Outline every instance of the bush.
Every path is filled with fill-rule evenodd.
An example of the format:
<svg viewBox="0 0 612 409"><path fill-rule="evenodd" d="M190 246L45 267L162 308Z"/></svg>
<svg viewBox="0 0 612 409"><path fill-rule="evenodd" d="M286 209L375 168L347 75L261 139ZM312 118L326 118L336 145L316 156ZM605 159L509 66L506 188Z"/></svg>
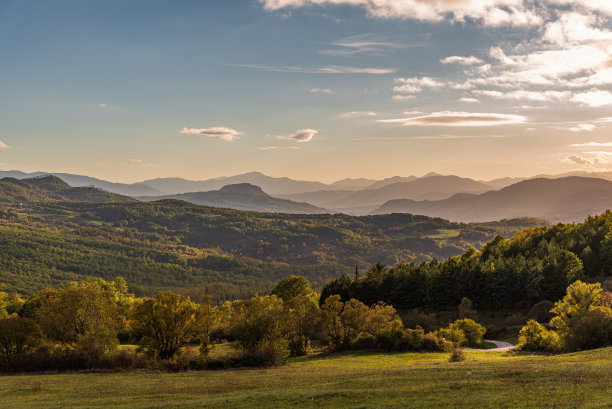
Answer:
<svg viewBox="0 0 612 409"><path fill-rule="evenodd" d="M484 334L486 333L486 328L471 319L466 318L457 320L450 325L450 328L457 329L463 332L465 337L465 341L468 346L474 347L482 344Z"/></svg>
<svg viewBox="0 0 612 409"><path fill-rule="evenodd" d="M442 339L453 343L456 347L461 345L465 343L466 339L465 335L462 330L458 328L449 327L447 328L443 328L436 331L435 334L437 337Z"/></svg>
<svg viewBox="0 0 612 409"><path fill-rule="evenodd" d="M558 334L555 332L547 329L536 321L532 319L528 321L526 325L519 331L519 342L517 346L520 350L535 351L540 351L557 352L561 350L561 345Z"/></svg>
<svg viewBox="0 0 612 409"><path fill-rule="evenodd" d="M449 362L457 362L464 361L466 358L466 354L463 350L456 348L452 350L449 358Z"/></svg>

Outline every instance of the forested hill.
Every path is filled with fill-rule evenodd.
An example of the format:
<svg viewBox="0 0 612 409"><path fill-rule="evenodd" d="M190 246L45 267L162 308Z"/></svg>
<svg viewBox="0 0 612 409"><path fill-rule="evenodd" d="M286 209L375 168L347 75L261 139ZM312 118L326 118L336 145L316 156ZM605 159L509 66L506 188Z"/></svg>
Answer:
<svg viewBox="0 0 612 409"><path fill-rule="evenodd" d="M61 179L55 176L48 175L46 176L37 177L26 179L18 179L9 177L0 179L0 202L11 203L21 203L55 201L107 202L133 202L134 199L105 191L94 187L73 187L69 185Z"/></svg>
<svg viewBox="0 0 612 409"><path fill-rule="evenodd" d="M291 273L303 274L317 286L344 272L350 272L357 266L364 268L380 260L388 265L403 261L427 261L434 258L443 259L460 254L472 246L479 248L498 234L509 237L526 227L543 225L541 220L527 219L475 224L452 223L442 219L408 215L392 215L353 217L339 214L329 215L299 215L248 212L199 206L175 200L154 202L112 203L42 202L0 205L0 291L17 291L27 295L46 286L53 286L90 276L99 276L106 279L123 276L135 293L150 295L162 289L169 289L196 297L208 293L219 299L240 297L268 290L274 282Z"/></svg>
<svg viewBox="0 0 612 409"><path fill-rule="evenodd" d="M420 264L404 263L388 268L381 264L370 267L365 275L356 279L349 276L343 276L327 284L323 290L321 299L333 294L340 294L344 300L356 298L368 304L383 301L399 308L456 308L464 296L468 298L480 309L527 308L541 301L553 302L564 296L568 284L580 279L608 282L612 274L612 212L608 211L596 217L589 217L581 224L558 224L549 228L528 229L507 240L497 237L479 251L472 249L461 255L442 262L436 261Z"/></svg>

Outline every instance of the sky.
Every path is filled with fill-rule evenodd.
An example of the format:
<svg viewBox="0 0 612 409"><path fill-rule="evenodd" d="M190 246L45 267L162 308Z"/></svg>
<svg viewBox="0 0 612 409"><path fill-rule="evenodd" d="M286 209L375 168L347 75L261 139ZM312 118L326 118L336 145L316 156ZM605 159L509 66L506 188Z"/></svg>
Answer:
<svg viewBox="0 0 612 409"><path fill-rule="evenodd" d="M159 177L181 177L199 180L257 170L269 175L330 182L345 178L421 175L431 171L479 179L561 173L575 170L611 171L612 163L612 1L606 0L151 0L0 0L0 169L78 173L113 181L132 182Z"/></svg>

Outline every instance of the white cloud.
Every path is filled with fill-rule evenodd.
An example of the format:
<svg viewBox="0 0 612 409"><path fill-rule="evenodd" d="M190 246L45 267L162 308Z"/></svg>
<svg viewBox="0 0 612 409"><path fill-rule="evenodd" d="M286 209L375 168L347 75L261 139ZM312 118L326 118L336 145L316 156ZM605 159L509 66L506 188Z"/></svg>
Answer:
<svg viewBox="0 0 612 409"><path fill-rule="evenodd" d="M571 147L612 147L612 142L598 143L600 142L590 142L586 143L580 143L568 145Z"/></svg>
<svg viewBox="0 0 612 409"><path fill-rule="evenodd" d="M400 101L405 100L409 100L417 98L413 95L394 95L393 94L392 99Z"/></svg>
<svg viewBox="0 0 612 409"><path fill-rule="evenodd" d="M450 56L440 60L441 64L450 64L471 65L482 64L485 62L482 60L474 56L465 57L461 56Z"/></svg>
<svg viewBox="0 0 612 409"><path fill-rule="evenodd" d="M392 92L403 93L417 93L421 92L423 88L441 88L447 84L440 82L434 78L428 77L413 77L411 78L395 78L394 82L402 84L394 87Z"/></svg>
<svg viewBox="0 0 612 409"><path fill-rule="evenodd" d="M292 134L280 136L278 136L278 138L283 139L287 139L294 140L301 143L308 142L310 142L314 136L318 133L318 131L313 129L304 129L296 132Z"/></svg>
<svg viewBox="0 0 612 409"><path fill-rule="evenodd" d="M381 41L370 35L358 35L345 38L332 42L331 45L337 48L333 49L327 49L319 51L320 54L334 56L349 56L359 54L371 54L378 55L388 53L394 50L405 48L411 46L410 44L397 43L388 41Z"/></svg>
<svg viewBox="0 0 612 409"><path fill-rule="evenodd" d="M200 128L188 128L184 127L183 129L179 131L181 134L198 135L214 139L220 139L226 141L232 141L239 138L243 133L228 127L222 127Z"/></svg>
<svg viewBox="0 0 612 409"><path fill-rule="evenodd" d="M339 118L362 117L361 116L371 117L379 115L375 112L369 111L352 111L350 112L346 112L339 115Z"/></svg>
<svg viewBox="0 0 612 409"><path fill-rule="evenodd" d="M108 106L108 105L104 103L100 103L99 105L98 103L98 107L103 108L107 108Z"/></svg>
<svg viewBox="0 0 612 409"><path fill-rule="evenodd" d="M380 75L391 74L397 72L397 69L391 68L371 68L363 67L341 66L333 65L317 67L290 66L282 67L269 66L254 64L228 64L229 66L253 69L264 71L273 72L299 73L306 74L359 74Z"/></svg>
<svg viewBox="0 0 612 409"><path fill-rule="evenodd" d="M469 103L476 103L481 102L478 99L474 98L464 98L466 97L458 99L460 102Z"/></svg>
<svg viewBox="0 0 612 409"><path fill-rule="evenodd" d="M612 152L602 151L593 151L591 152L585 152L581 154L575 155L570 155L563 159L564 162L582 165L591 165L589 166L598 165L608 165L612 164Z"/></svg>
<svg viewBox="0 0 612 409"><path fill-rule="evenodd" d="M141 159L130 159L128 160L132 163L136 163L139 164L143 162Z"/></svg>
<svg viewBox="0 0 612 409"><path fill-rule="evenodd" d="M591 132L595 130L596 126L592 124L578 124L578 125L568 128L569 131L574 132Z"/></svg>
<svg viewBox="0 0 612 409"><path fill-rule="evenodd" d="M419 0L258 0L266 10L277 10L289 7L295 8L313 6L346 5L364 8L369 15L380 18L395 18L428 21L441 21L447 19L463 23L467 19L476 19L489 26L513 25L518 26L540 24L542 20L535 12L525 5L522 0L433 0L429 1Z"/></svg>
<svg viewBox="0 0 612 409"><path fill-rule="evenodd" d="M592 90L587 92L575 94L571 99L572 101L581 103L590 107L599 107L612 104L612 93L606 91L596 90Z"/></svg>
<svg viewBox="0 0 612 409"><path fill-rule="evenodd" d="M567 91L531 91L519 90L506 92L491 90L474 90L473 93L479 95L487 96L492 98L504 100L520 100L539 101L543 102L546 101L567 99L572 94Z"/></svg>
<svg viewBox="0 0 612 409"><path fill-rule="evenodd" d="M494 126L514 124L525 123L527 119L523 116L506 114L490 113L479 113L457 112L445 111L443 112L435 112L430 114L407 118L384 120L379 120L379 122L388 123L400 123L407 126L444 126L467 127Z"/></svg>
<svg viewBox="0 0 612 409"><path fill-rule="evenodd" d="M323 89L321 88L313 88L308 90L311 93L316 93L331 94L329 95L334 94L333 90L332 90L328 88Z"/></svg>
<svg viewBox="0 0 612 409"><path fill-rule="evenodd" d="M10 146L9 146L5 143L1 141L0 142L0 149L10 149Z"/></svg>

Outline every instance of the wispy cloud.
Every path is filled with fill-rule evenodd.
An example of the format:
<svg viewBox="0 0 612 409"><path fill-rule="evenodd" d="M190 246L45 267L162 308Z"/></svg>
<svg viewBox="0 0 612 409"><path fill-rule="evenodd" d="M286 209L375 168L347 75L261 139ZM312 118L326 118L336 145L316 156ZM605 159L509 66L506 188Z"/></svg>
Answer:
<svg viewBox="0 0 612 409"><path fill-rule="evenodd" d="M0 149L10 149L10 146L5 143L1 141L0 142Z"/></svg>
<svg viewBox="0 0 612 409"><path fill-rule="evenodd" d="M369 111L352 111L350 112L346 112L339 115L339 118L364 117L373 117L379 115L375 112Z"/></svg>
<svg viewBox="0 0 612 409"><path fill-rule="evenodd" d="M302 148L293 146L294 147L283 147L270 146L266 147L262 147L258 149L265 151L272 150L302 150L300 149Z"/></svg>
<svg viewBox="0 0 612 409"><path fill-rule="evenodd" d="M588 147L592 148L603 147L612 147L612 142L603 142L605 143L597 142L589 142L585 143L580 143L568 145L571 147Z"/></svg>
<svg viewBox="0 0 612 409"><path fill-rule="evenodd" d="M401 93L417 93L421 92L423 88L440 88L445 86L446 84L435 79L430 77L414 77L410 78L396 78L393 80L397 83L401 84L394 87L392 92Z"/></svg>
<svg viewBox="0 0 612 409"><path fill-rule="evenodd" d="M302 143L306 142L310 142L313 138L319 131L312 129L303 129L291 134L278 136L278 138L283 139L288 139L296 141Z"/></svg>
<svg viewBox="0 0 612 409"><path fill-rule="evenodd" d="M243 133L228 127L221 127L199 128L186 128L186 127L179 131L181 134L198 135L206 137L206 138L219 139L226 141L232 141L239 138Z"/></svg>
<svg viewBox="0 0 612 409"><path fill-rule="evenodd" d="M476 103L480 102L480 100L475 98L470 98L464 97L459 99L460 102L469 103Z"/></svg>
<svg viewBox="0 0 612 409"><path fill-rule="evenodd" d="M591 132L597 128L594 124L579 124L575 126L573 126L568 128L569 131L578 133L579 132Z"/></svg>
<svg viewBox="0 0 612 409"><path fill-rule="evenodd" d="M99 105L98 103L98 107L103 108L107 108L108 106L108 105L104 103L100 103Z"/></svg>
<svg viewBox="0 0 612 409"><path fill-rule="evenodd" d="M474 56L465 57L461 56L450 56L440 60L441 64L451 64L470 65L483 64L484 62L483 60Z"/></svg>
<svg viewBox="0 0 612 409"><path fill-rule="evenodd" d="M280 67L252 64L228 64L229 66L252 69L263 71L274 72L299 73L304 74L359 74L380 75L391 74L397 72L397 69L393 68L378 68L358 67L333 65L317 67L289 66Z"/></svg>
<svg viewBox="0 0 612 409"><path fill-rule="evenodd" d="M445 111L443 112L435 112L430 114L407 118L380 120L378 122L387 123L399 123L406 126L443 126L466 127L496 126L525 123L527 119L523 116L506 114L492 113L479 113L457 112Z"/></svg>
<svg viewBox="0 0 612 409"><path fill-rule="evenodd" d="M312 88L308 90L311 93L315 93L330 94L328 95L334 94L333 90L332 90L328 88Z"/></svg>
<svg viewBox="0 0 612 409"><path fill-rule="evenodd" d="M386 41L381 41L370 35L367 34L348 37L332 42L330 45L336 48L331 49L326 49L318 51L320 54L333 56L349 56L359 54L371 54L378 55L388 53L398 49L406 48L412 46L411 44Z"/></svg>

